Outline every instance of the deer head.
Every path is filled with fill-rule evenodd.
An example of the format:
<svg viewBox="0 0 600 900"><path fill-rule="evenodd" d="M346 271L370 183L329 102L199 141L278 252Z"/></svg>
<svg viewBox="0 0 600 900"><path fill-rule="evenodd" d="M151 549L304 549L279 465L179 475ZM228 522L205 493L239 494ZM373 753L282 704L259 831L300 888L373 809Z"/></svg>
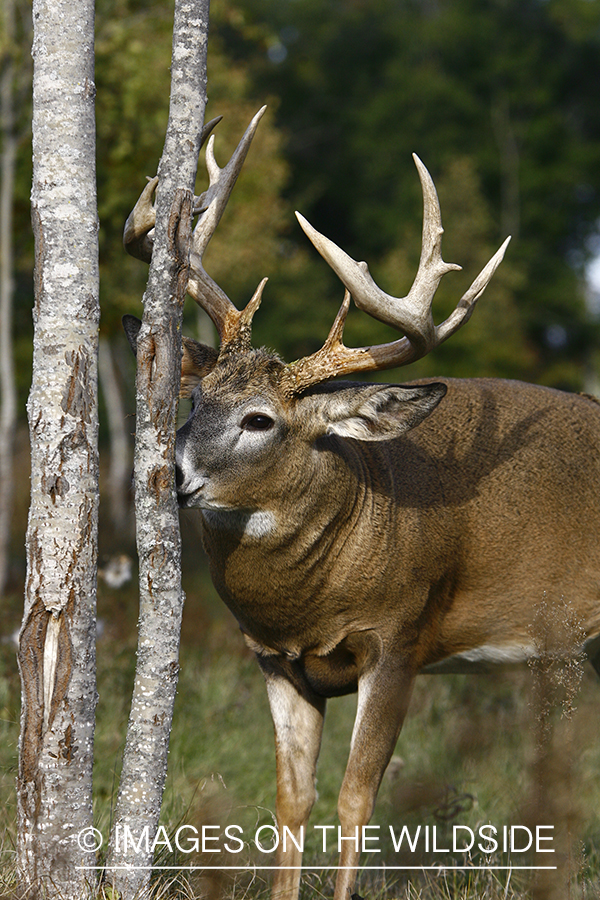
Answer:
<svg viewBox="0 0 600 900"><path fill-rule="evenodd" d="M430 174L415 154L414 158L422 185L424 209L422 251L416 278L406 298L391 297L375 284L365 262L357 262L316 230L297 212L297 218L306 235L346 287L343 303L321 350L289 365L273 354L251 348L251 325L266 283L264 278L246 307L240 312L204 269L203 255L223 213L265 107L253 119L226 167L220 169L214 157L214 135L209 140L206 156L210 187L193 203L198 219L193 236L188 293L210 316L220 336L219 353L188 338L183 339L181 396L196 401L189 421L178 433L178 492L183 506L238 503L246 507L259 500L251 496L277 451L279 460L290 433L302 440L305 454L319 437L330 434L367 441L389 440L420 423L441 400L446 390L441 384L413 387L370 385L321 388L334 377L402 366L419 359L444 341L467 321L503 257L509 240L505 241L459 301L453 313L437 326L432 315L432 300L443 275L461 267L443 261L441 251L442 225L438 197ZM392 343L351 349L343 344L343 330L352 297L358 308L401 331L404 336ZM155 178L148 183L125 226L124 245L132 255L150 261L155 215L152 198L159 179ZM139 326L132 316L123 321L133 346ZM246 497L240 481L245 471L252 486ZM221 466L219 485L211 473ZM241 465L252 459L251 470Z"/></svg>

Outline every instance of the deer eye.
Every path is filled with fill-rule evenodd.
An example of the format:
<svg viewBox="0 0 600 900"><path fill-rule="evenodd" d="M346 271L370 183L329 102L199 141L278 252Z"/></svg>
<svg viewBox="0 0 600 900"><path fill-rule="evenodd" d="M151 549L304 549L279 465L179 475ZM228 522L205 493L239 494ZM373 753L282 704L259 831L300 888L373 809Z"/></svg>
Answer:
<svg viewBox="0 0 600 900"><path fill-rule="evenodd" d="M242 429L252 431L265 431L270 429L274 423L273 419L267 415L261 414L248 414L242 421L241 425Z"/></svg>

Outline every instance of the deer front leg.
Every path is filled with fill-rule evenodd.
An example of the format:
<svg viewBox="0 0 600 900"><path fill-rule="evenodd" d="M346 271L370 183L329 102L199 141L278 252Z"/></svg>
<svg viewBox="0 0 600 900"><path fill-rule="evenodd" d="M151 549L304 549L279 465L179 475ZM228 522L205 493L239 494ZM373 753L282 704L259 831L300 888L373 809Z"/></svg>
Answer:
<svg viewBox="0 0 600 900"><path fill-rule="evenodd" d="M414 677L402 665L393 666L388 659L381 658L377 665L359 678L357 711L352 738L349 758L338 801L338 813L343 840L333 900L350 900L356 878L362 839L362 827L368 824L374 809L377 794L382 778L393 752L409 703Z"/></svg>
<svg viewBox="0 0 600 900"><path fill-rule="evenodd" d="M267 660L259 659L265 678L275 734L277 785L276 812L280 839L276 857L277 870L272 883L272 900L297 900L300 883L302 854L290 836L301 846L306 826L316 795L316 765L320 748L325 707L325 700L300 687L296 687Z"/></svg>

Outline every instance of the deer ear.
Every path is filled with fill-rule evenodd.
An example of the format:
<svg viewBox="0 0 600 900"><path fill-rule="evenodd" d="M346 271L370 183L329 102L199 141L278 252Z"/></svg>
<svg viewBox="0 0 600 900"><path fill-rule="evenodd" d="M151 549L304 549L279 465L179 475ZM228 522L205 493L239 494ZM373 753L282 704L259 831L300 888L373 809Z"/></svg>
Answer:
<svg viewBox="0 0 600 900"><path fill-rule="evenodd" d="M214 349L184 336L182 340L182 359L180 397L185 398L190 397L193 390L202 378L210 372L216 363L218 352ZM121 319L127 338L135 355L137 352L137 339L142 323L138 318L132 315L126 315Z"/></svg>
<svg viewBox="0 0 600 900"><path fill-rule="evenodd" d="M382 441L397 438L416 426L431 413L446 394L447 386L438 382L426 385L413 386L371 385L338 391L323 395L321 399L327 398L327 407L325 411L327 425L325 433L365 441Z"/></svg>
<svg viewBox="0 0 600 900"><path fill-rule="evenodd" d="M180 398L188 398L202 378L211 372L218 358L218 351L213 348L195 341L184 336L182 340L182 364L181 377Z"/></svg>

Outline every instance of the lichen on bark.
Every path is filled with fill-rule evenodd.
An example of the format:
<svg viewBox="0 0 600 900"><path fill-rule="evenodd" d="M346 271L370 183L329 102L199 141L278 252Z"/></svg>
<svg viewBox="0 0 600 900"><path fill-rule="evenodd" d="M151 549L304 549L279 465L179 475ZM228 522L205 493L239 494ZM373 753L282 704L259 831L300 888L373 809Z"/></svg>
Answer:
<svg viewBox="0 0 600 900"><path fill-rule="evenodd" d="M144 317L137 341L135 484L136 506L136 531L140 572L140 616L136 675L121 778L104 878L127 900L144 895L151 875L153 837L157 829L166 774L168 746L178 673L180 627L184 596L181 585L179 525L174 473L175 430L181 371L181 322L191 240L194 188L206 98L206 56L209 0L176 0L173 38L172 75L169 122L158 174L154 247L144 302ZM125 828L138 837L149 828L150 841L137 849L118 840Z"/></svg>
<svg viewBox="0 0 600 900"><path fill-rule="evenodd" d="M76 836L92 824L92 775L94 718L97 699L95 675L95 635L98 493L97 339L99 318L98 233L95 174L94 69L94 0L33 0L34 43L32 221L36 246L33 377L28 403L32 462L31 497L27 536L28 570L19 657L23 696L18 784L18 872L21 892L35 898L53 893L69 900L84 897L95 876L83 868L91 862Z"/></svg>

